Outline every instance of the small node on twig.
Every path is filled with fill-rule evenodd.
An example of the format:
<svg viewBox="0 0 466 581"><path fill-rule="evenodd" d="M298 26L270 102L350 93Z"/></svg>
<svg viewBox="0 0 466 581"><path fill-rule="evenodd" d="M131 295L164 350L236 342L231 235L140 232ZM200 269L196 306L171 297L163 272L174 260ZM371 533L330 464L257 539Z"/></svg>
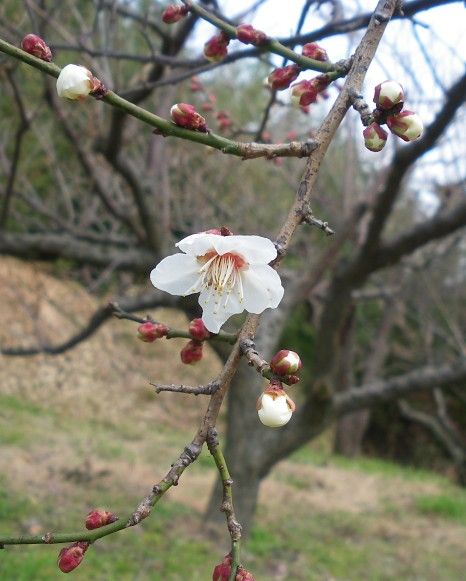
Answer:
<svg viewBox="0 0 466 581"><path fill-rule="evenodd" d="M309 225L314 226L324 231L327 236L331 236L335 234L334 230L328 226L328 222L317 219L314 215L311 208L309 207L303 208L301 222Z"/></svg>

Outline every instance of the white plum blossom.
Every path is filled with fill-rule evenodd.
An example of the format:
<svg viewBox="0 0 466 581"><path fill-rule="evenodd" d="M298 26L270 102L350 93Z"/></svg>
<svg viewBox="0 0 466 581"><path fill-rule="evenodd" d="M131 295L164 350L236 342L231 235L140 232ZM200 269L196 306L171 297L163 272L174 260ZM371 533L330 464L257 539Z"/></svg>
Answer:
<svg viewBox="0 0 466 581"><path fill-rule="evenodd" d="M220 229L191 235L175 244L183 252L166 257L153 269L150 276L152 284L157 288L171 294L184 296L200 292L199 303L203 310L202 320L209 332L217 333L229 317L245 310L251 313L259 314L267 308L276 308L281 301L284 291L278 274L269 264L277 255L275 245L268 239L260 236L222 235Z"/></svg>
<svg viewBox="0 0 466 581"><path fill-rule="evenodd" d="M280 427L288 423L292 416L292 414L295 409L295 405L289 396L285 393L283 389L278 389L274 387L269 387L262 393L257 402L257 409L259 418L262 424L268 427Z"/></svg>
<svg viewBox="0 0 466 581"><path fill-rule="evenodd" d="M87 96L91 91L95 89L94 82L94 78L89 70L80 65L68 64L62 69L58 78L56 86L59 97L66 98L73 100L81 99Z"/></svg>

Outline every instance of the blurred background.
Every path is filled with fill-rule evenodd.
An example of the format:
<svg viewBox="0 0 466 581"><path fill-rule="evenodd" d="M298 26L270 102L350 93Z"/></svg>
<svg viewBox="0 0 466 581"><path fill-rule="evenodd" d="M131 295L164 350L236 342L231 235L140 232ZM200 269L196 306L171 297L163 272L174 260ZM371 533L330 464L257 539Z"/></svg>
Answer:
<svg viewBox="0 0 466 581"><path fill-rule="evenodd" d="M58 101L53 79L0 54L0 401L0 528L7 534L79 530L89 509L100 506L122 513L129 512L163 475L196 431L206 400L178 394L155 394L148 382L204 384L217 376L228 351L213 342L197 366L182 366L178 353L187 341L181 339L145 344L136 339L136 323L112 318L107 302L116 300L124 309L183 330L200 311L196 302L155 292L147 278L151 269L185 235L226 224L235 233L275 237L295 194L305 163L296 159L243 161L192 143L154 135L148 126L90 98L85 103ZM405 87L407 108L420 113L428 130L421 146L404 145L392 135L379 155L365 150L359 115L350 110L325 159L311 209L335 231L333 238L312 227L301 228L281 269L286 297L278 310L264 315L257 343L266 359L281 347L298 351L304 364L300 385L289 389L299 408L308 404L321 377L331 375L336 392L430 367L455 366L465 357L466 296L464 92L464 3L405 1L405 16L390 23L365 83L364 95L371 105L374 85L390 77ZM263 382L245 365L235 379L218 428L235 482L235 503L247 533L242 559L258 580L463 579L465 563L466 485L466 395L464 382L417 393L339 418L328 428L320 421L291 423L285 432L268 430L258 422L254 404ZM111 89L165 118L174 102L194 103L213 131L241 141L284 142L311 138L344 82L336 81L325 97L305 111L291 107L288 91L273 94L263 81L281 60L266 54L241 54L250 50L234 41L225 62L213 66L202 57L202 46L215 29L191 16L170 28L160 19L167 2L108 0L3 0L0 7L0 37L17 46L30 31L45 37L59 66L72 62L86 66ZM220 529L215 467L206 450L142 525L100 540L73 575L78 579L205 580L230 547L225 525ZM335 62L349 56L360 41L374 2L365 1L234 1L205 2L235 22L248 22L295 47L316 40ZM55 562L59 547L10 547L0 554L0 578L11 580L59 579ZM242 316L230 320L226 330L238 330Z"/></svg>

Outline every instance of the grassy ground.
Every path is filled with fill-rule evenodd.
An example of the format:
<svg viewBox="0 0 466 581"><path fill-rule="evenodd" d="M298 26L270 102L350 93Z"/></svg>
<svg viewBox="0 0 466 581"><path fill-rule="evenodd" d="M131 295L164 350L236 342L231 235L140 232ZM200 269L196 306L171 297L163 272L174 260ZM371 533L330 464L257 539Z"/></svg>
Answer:
<svg viewBox="0 0 466 581"><path fill-rule="evenodd" d="M116 321L78 349L57 358L2 359L0 378L0 533L29 534L80 529L88 509L99 506L127 514L163 475L195 430L204 402L199 398L162 394L155 396L148 386L148 379L194 383L214 377L219 365L212 353L196 368L180 367L171 347L162 342L150 346L135 341L132 323ZM279 465L262 487L259 510L251 537L244 546L243 559L258 581L349 581L374 580L459 581L465 578L466 493L439 476L424 471L408 470L377 460L350 461L329 455L319 441ZM89 549L82 565L71 574L76 580L209 581L213 567L229 549L224 530L212 540L204 533L202 516L216 473L205 450L199 461L185 472L179 486L169 491L143 525L105 538ZM45 304L28 294L24 266L18 271L12 261L0 264L0 312L4 324L0 331L1 342L33 344L33 329L46 327L49 340L66 336L87 317L93 305L80 289L64 285L34 271L30 276L31 288L39 286L48 299ZM63 578L55 563L60 546L8 547L0 553L0 579L7 581L48 581ZM28 310L23 321L13 305L19 288ZM65 297L72 310L65 315L52 307ZM177 313L162 313L178 325L185 324ZM19 272L25 279L14 279Z"/></svg>

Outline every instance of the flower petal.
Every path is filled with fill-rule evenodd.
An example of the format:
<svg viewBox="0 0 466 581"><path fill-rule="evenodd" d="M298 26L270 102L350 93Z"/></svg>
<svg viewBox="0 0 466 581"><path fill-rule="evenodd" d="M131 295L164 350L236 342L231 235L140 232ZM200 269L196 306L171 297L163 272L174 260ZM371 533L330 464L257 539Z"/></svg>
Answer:
<svg viewBox="0 0 466 581"><path fill-rule="evenodd" d="M276 308L282 299L284 292L279 275L273 268L267 265L255 264L246 269L241 272L241 276L244 295L244 307L248 312L258 314L262 312L267 308Z"/></svg>
<svg viewBox="0 0 466 581"><path fill-rule="evenodd" d="M201 256L214 248L214 244L213 240L217 238L222 238L222 236L202 232L191 235L185 238L176 244L177 247L184 252L193 256Z"/></svg>
<svg viewBox="0 0 466 581"><path fill-rule="evenodd" d="M234 252L243 256L249 264L267 264L277 256L277 251L272 241L266 238L259 236L249 236L235 235L233 236L213 236L212 239L213 244L218 253L222 255L228 252Z"/></svg>
<svg viewBox="0 0 466 581"><path fill-rule="evenodd" d="M231 293L227 293L217 294L211 287L202 291L199 298L199 303L203 310L202 319L207 329L213 333L218 333L223 324L234 314L241 313L244 309L244 305L239 296L239 289L235 288Z"/></svg>
<svg viewBox="0 0 466 581"><path fill-rule="evenodd" d="M179 295L183 296L200 291L195 289L195 285L199 277L200 266L195 257L185 254L179 253L167 257L160 262L151 272L150 277L152 284L159 289L174 295Z"/></svg>

